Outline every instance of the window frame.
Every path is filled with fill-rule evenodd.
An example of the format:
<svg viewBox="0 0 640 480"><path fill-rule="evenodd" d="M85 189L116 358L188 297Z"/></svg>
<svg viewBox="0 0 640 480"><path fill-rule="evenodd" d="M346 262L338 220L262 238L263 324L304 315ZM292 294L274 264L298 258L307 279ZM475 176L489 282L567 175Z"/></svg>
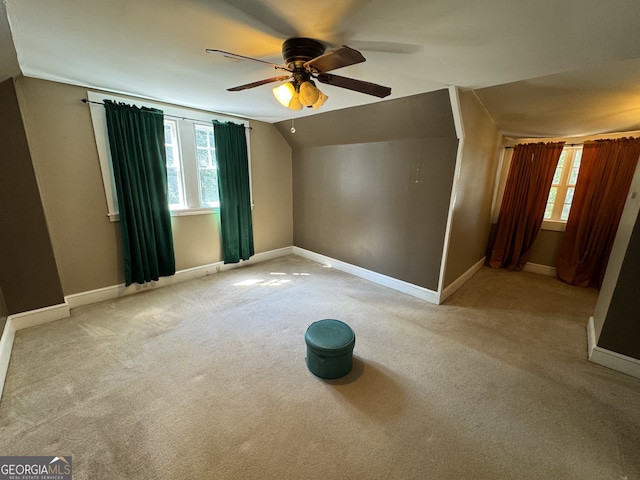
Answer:
<svg viewBox="0 0 640 480"><path fill-rule="evenodd" d="M183 176L183 186L186 205L182 208L170 208L171 216L179 216L209 214L219 212L219 207L207 206L201 206L197 165L195 138L195 124L213 127L213 121L226 122L230 121L244 125L247 130L246 138L249 167L249 183L252 209L253 201L251 170L250 127L249 121L220 115L215 113L192 110L177 106L168 105L133 97L126 97L92 91L87 91L87 99L93 103L89 103L90 111L95 137L107 206L107 216L111 222L119 221L118 205L109 144L105 110L102 104L105 99L130 104L134 104L139 107L157 108L163 111L166 119L176 122L181 165ZM193 183L195 177L195 190Z"/></svg>

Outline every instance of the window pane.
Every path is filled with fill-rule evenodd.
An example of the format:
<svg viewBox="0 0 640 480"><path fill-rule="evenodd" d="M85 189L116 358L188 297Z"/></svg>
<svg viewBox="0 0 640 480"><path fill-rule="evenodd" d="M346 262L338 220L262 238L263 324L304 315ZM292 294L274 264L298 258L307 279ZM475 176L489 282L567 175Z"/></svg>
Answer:
<svg viewBox="0 0 640 480"><path fill-rule="evenodd" d="M168 192L169 205L177 205L181 204L181 199L178 172L177 168L173 167L167 168Z"/></svg>
<svg viewBox="0 0 640 480"><path fill-rule="evenodd" d="M199 147L208 147L209 145L207 139L208 141L207 131L203 128L200 126L196 126L196 145Z"/></svg>
<svg viewBox="0 0 640 480"><path fill-rule="evenodd" d="M581 160L581 159L577 157L574 161L568 182L569 185L575 185L577 181L580 166Z"/></svg>
<svg viewBox="0 0 640 480"><path fill-rule="evenodd" d="M206 168L208 169L200 168L200 182L201 204L204 205L215 205L219 204L219 199L216 169L214 168Z"/></svg>
<svg viewBox="0 0 640 480"><path fill-rule="evenodd" d="M574 187L568 187L566 196L564 202L566 204L571 205L572 203L574 193L575 189Z"/></svg>
<svg viewBox="0 0 640 480"><path fill-rule="evenodd" d="M200 148L198 148L197 151L197 156L198 166L201 167L205 167L209 166L209 154L208 150Z"/></svg>
<svg viewBox="0 0 640 480"><path fill-rule="evenodd" d="M169 120L165 120L164 125L167 173L168 191L168 198L169 206L174 208L181 207L185 204L183 190L182 167L177 138L177 124L173 121Z"/></svg>
<svg viewBox="0 0 640 480"><path fill-rule="evenodd" d="M571 207L574 194L574 187L568 187L567 192L563 206L563 208L560 219L566 221L568 218Z"/></svg>
<svg viewBox="0 0 640 480"><path fill-rule="evenodd" d="M545 210L544 217L544 219L551 219L553 210L553 203L547 203Z"/></svg>
<svg viewBox="0 0 640 480"><path fill-rule="evenodd" d="M579 167L581 161L581 157L583 152L582 147L581 147L577 149L574 156L574 165L576 165L576 163Z"/></svg>
<svg viewBox="0 0 640 480"><path fill-rule="evenodd" d="M558 165L555 171L552 183L556 185L560 183L562 176L563 167L559 164Z"/></svg>
<svg viewBox="0 0 640 480"><path fill-rule="evenodd" d="M196 125L196 138L197 156L199 180L200 198L201 206L219 206L219 197L217 179L217 172L216 168L213 126Z"/></svg>
<svg viewBox="0 0 640 480"><path fill-rule="evenodd" d="M545 210L544 217L546 219L551 219L554 205L557 194L557 187L551 187L548 198L547 203Z"/></svg>
<svg viewBox="0 0 640 480"><path fill-rule="evenodd" d="M553 179L552 184L557 185L560 183L562 176L563 169L565 164L565 161L567 154L566 150L563 150L560 155L554 175Z"/></svg>

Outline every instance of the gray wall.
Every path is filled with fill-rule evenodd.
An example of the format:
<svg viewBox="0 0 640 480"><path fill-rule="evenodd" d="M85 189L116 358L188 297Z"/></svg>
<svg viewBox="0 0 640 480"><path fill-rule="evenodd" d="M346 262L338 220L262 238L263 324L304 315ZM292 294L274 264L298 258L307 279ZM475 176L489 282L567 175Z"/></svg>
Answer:
<svg viewBox="0 0 640 480"><path fill-rule="evenodd" d="M448 91L443 90L421 95L316 115L296 120L296 134L289 133L291 122L282 122L276 125L293 147L294 245L370 270L437 291L458 145Z"/></svg>
<svg viewBox="0 0 640 480"><path fill-rule="evenodd" d="M0 177L0 267L0 287L3 293L7 314L13 314L62 303L64 299L41 201L13 79L8 79L0 84Z"/></svg>

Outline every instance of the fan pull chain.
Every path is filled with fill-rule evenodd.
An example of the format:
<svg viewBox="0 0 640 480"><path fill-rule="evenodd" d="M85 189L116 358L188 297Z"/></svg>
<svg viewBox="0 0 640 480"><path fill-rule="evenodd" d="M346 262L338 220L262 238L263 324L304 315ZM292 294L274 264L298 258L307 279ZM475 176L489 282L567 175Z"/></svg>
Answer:
<svg viewBox="0 0 640 480"><path fill-rule="evenodd" d="M294 119L292 116L291 122L291 126L290 130L292 134L295 134L296 130L294 123Z"/></svg>

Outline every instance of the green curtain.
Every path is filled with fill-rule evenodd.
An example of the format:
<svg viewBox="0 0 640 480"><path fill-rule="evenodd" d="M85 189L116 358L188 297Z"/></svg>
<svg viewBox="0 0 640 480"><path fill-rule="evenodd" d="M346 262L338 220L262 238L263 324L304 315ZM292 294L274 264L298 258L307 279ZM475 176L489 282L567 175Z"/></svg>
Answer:
<svg viewBox="0 0 640 480"><path fill-rule="evenodd" d="M223 256L224 263L237 263L241 260L247 260L254 254L249 177L249 170L245 126L229 122L225 123L214 121L214 136L217 162L218 182L220 201L220 210Z"/></svg>
<svg viewBox="0 0 640 480"><path fill-rule="evenodd" d="M119 209L124 259L125 284L149 282L175 273L175 261L169 208L166 163L166 154L164 140L164 118L162 110L143 108L105 100L106 119Z"/></svg>

